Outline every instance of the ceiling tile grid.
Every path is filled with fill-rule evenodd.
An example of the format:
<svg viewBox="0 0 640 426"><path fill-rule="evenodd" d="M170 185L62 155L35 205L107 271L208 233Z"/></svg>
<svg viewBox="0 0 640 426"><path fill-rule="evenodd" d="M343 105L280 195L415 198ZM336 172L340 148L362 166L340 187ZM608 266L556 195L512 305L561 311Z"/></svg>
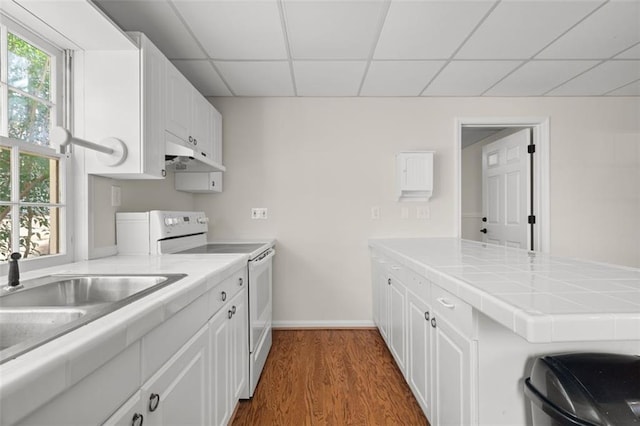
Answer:
<svg viewBox="0 0 640 426"><path fill-rule="evenodd" d="M95 0L96 4L123 30L144 32L205 96L638 96L640 49L640 0Z"/></svg>

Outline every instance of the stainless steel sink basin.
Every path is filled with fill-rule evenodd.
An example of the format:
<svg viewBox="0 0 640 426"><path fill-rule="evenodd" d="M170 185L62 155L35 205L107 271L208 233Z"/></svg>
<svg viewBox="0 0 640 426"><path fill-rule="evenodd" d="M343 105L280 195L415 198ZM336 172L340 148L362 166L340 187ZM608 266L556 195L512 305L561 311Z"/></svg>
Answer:
<svg viewBox="0 0 640 426"><path fill-rule="evenodd" d="M35 310L22 308L4 309L0 310L0 351L20 343L24 341L44 334L61 326L77 320L86 314L86 311L79 309L39 309Z"/></svg>
<svg viewBox="0 0 640 426"><path fill-rule="evenodd" d="M93 275L91 276L48 276L55 281L42 285L8 294L0 298L0 307L37 306L82 306L119 301L146 289L168 280L166 276L99 276Z"/></svg>
<svg viewBox="0 0 640 426"><path fill-rule="evenodd" d="M0 364L24 353L112 312L183 278L187 274L137 275L104 275L52 275L23 282L25 288L0 295Z"/></svg>

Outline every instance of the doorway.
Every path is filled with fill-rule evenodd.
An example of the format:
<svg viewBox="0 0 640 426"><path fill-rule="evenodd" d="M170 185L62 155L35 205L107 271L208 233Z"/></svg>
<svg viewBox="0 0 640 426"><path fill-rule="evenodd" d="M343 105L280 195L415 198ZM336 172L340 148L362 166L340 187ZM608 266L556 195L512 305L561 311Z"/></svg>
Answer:
<svg viewBox="0 0 640 426"><path fill-rule="evenodd" d="M549 253L550 242L549 203L549 141L548 118L492 118L469 118L456 120L457 211L458 215L457 234L460 238L500 244ZM511 164L503 167L497 162L499 157L506 160L508 155ZM526 146L516 149L514 140L521 144L526 140ZM487 155L491 156L492 166L487 168ZM485 164L484 183L483 178L483 150ZM486 168L493 169L487 174Z"/></svg>

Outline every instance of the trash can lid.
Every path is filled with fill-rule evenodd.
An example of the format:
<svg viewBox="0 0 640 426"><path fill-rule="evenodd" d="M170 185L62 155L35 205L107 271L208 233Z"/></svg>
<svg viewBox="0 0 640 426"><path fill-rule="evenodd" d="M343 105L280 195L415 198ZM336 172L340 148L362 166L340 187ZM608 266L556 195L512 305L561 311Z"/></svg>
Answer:
<svg viewBox="0 0 640 426"><path fill-rule="evenodd" d="M571 353L573 354L552 355L539 358L534 362L530 382L543 397L578 419L598 425L625 425L640 424L640 356L602 353Z"/></svg>

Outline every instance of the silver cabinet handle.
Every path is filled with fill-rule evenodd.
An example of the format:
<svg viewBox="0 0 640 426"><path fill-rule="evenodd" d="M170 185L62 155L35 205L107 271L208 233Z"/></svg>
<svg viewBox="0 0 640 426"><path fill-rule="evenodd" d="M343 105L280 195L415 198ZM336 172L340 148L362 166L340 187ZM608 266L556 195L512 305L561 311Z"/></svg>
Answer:
<svg viewBox="0 0 640 426"><path fill-rule="evenodd" d="M236 313L236 306L234 305L231 310L232 314L235 315Z"/></svg>
<svg viewBox="0 0 640 426"><path fill-rule="evenodd" d="M391 278L389 278L388 281L388 285L391 285Z"/></svg>
<svg viewBox="0 0 640 426"><path fill-rule="evenodd" d="M233 315L232 311L230 310L228 310L228 318L231 319Z"/></svg>
<svg viewBox="0 0 640 426"><path fill-rule="evenodd" d="M131 425L134 426L142 426L143 424L144 418L142 414L136 413L135 413L132 418Z"/></svg>
<svg viewBox="0 0 640 426"><path fill-rule="evenodd" d="M437 300L440 304L449 309L453 309L455 308L455 304L453 304L447 301L445 298L441 297L442 298L437 298Z"/></svg>
<svg viewBox="0 0 640 426"><path fill-rule="evenodd" d="M223 302L226 301L227 297L227 295L225 291L222 291L221 294L221 299Z"/></svg>
<svg viewBox="0 0 640 426"><path fill-rule="evenodd" d="M238 285L241 286L243 285L243 278L241 277L239 278L238 279Z"/></svg>
<svg viewBox="0 0 640 426"><path fill-rule="evenodd" d="M429 321L430 317L429 311L426 311L424 315L425 316L425 320L428 321Z"/></svg>
<svg viewBox="0 0 640 426"><path fill-rule="evenodd" d="M148 407L150 412L154 412L158 407L160 400L160 395L155 393L150 394L149 403L149 407Z"/></svg>
<svg viewBox="0 0 640 426"><path fill-rule="evenodd" d="M431 320L431 326L434 328L436 328L436 319L434 316Z"/></svg>

